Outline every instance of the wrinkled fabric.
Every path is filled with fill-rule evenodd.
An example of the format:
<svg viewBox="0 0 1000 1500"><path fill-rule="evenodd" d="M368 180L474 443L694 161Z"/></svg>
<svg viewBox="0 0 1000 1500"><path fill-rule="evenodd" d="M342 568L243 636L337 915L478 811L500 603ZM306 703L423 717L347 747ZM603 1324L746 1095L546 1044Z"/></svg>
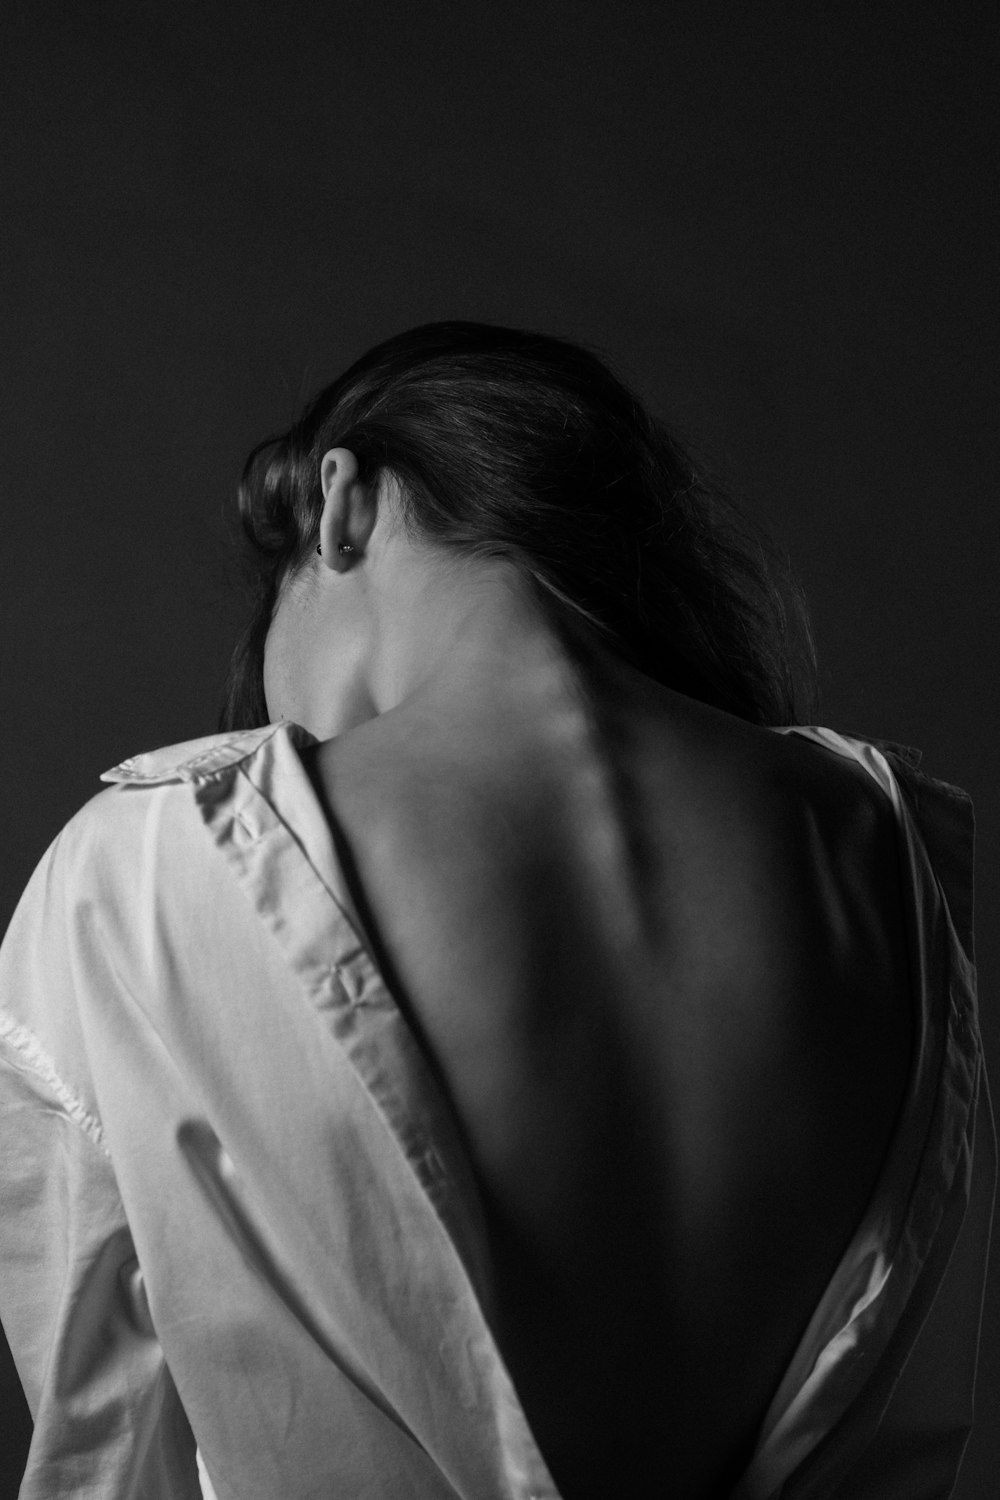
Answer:
<svg viewBox="0 0 1000 1500"><path fill-rule="evenodd" d="M920 751L883 741L869 741L817 727L779 729L800 734L861 763L891 799L896 815L914 1010L914 1044L910 1078L895 1131L870 1202L777 1390L759 1436L755 1456L731 1500L939 1500L951 1493L972 1424L976 1366L997 1171L996 1137L979 1032L973 928L973 810L966 792L919 771Z"/></svg>
<svg viewBox="0 0 1000 1500"><path fill-rule="evenodd" d="M490 1331L490 1271L476 1191L452 1118L413 1036L352 922L333 841L297 752L314 738L288 721L243 733L213 736L131 758L103 776L111 784L68 823L35 869L0 950L0 1312L35 1423L21 1500L69 1496L111 1500L301 1500L342 1495L357 1500L559 1500ZM912 974L916 1041L911 1081L881 1175L857 1230L779 1386L733 1500L927 1500L948 1494L968 1435L995 1176L995 1147L977 1023L972 920L972 806L965 793L919 771L919 752L813 727L783 727L862 763L896 808Z"/></svg>

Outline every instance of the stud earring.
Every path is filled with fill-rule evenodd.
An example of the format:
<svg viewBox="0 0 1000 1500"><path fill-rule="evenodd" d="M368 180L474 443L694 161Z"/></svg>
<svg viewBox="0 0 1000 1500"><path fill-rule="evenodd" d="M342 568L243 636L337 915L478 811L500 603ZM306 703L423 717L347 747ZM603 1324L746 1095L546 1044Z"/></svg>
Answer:
<svg viewBox="0 0 1000 1500"><path fill-rule="evenodd" d="M349 543L340 543L338 546L338 553L342 555L350 554L354 553L355 549L353 545ZM316 550L318 554L322 555L322 546L318 543Z"/></svg>

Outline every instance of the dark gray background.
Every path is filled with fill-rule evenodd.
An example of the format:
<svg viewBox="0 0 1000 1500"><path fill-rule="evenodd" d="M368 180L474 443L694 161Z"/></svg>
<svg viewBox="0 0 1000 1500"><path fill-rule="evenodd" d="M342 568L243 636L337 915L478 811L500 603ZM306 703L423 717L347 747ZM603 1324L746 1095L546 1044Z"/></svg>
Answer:
<svg viewBox="0 0 1000 1500"><path fill-rule="evenodd" d="M987 123L986 71L993 66L992 6L863 4L419 3L67 5L5 5L0 30L3 390L2 483L4 777L0 925L57 829L99 788L98 773L129 753L214 731L222 677L236 622L221 520L246 449L290 418L299 399L378 339L419 322L456 315L537 327L597 343L680 431L714 455L790 553L811 601L823 672L823 724L923 747L925 769L970 791L978 816L978 934L983 1024L995 1074L1000 1058L995 677L997 528L992 482L994 400L987 203L996 186ZM978 1425L958 1495L985 1500L1000 1465L1000 1298L989 1291Z"/></svg>

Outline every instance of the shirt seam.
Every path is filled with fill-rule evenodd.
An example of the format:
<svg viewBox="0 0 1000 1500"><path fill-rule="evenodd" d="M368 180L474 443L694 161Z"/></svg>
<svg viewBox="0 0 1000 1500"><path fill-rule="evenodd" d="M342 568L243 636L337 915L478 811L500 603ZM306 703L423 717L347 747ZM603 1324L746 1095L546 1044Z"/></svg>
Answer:
<svg viewBox="0 0 1000 1500"><path fill-rule="evenodd" d="M38 1077L55 1096L67 1115L101 1152L110 1160L110 1153L105 1143L102 1125L60 1076L51 1057L31 1030L19 1022L7 1011L0 1009L0 1037L20 1056L28 1070Z"/></svg>

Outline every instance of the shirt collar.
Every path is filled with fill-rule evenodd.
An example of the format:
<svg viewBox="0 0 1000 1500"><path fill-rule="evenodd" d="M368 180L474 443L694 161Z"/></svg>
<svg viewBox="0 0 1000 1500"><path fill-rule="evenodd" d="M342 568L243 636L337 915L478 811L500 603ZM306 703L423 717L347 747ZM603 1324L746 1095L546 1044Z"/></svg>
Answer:
<svg viewBox="0 0 1000 1500"><path fill-rule="evenodd" d="M296 745L316 743L315 736L289 719L247 730L214 734L133 755L101 774L100 781L115 783L153 784L176 781L192 781L204 779L247 758L279 732L286 732Z"/></svg>

